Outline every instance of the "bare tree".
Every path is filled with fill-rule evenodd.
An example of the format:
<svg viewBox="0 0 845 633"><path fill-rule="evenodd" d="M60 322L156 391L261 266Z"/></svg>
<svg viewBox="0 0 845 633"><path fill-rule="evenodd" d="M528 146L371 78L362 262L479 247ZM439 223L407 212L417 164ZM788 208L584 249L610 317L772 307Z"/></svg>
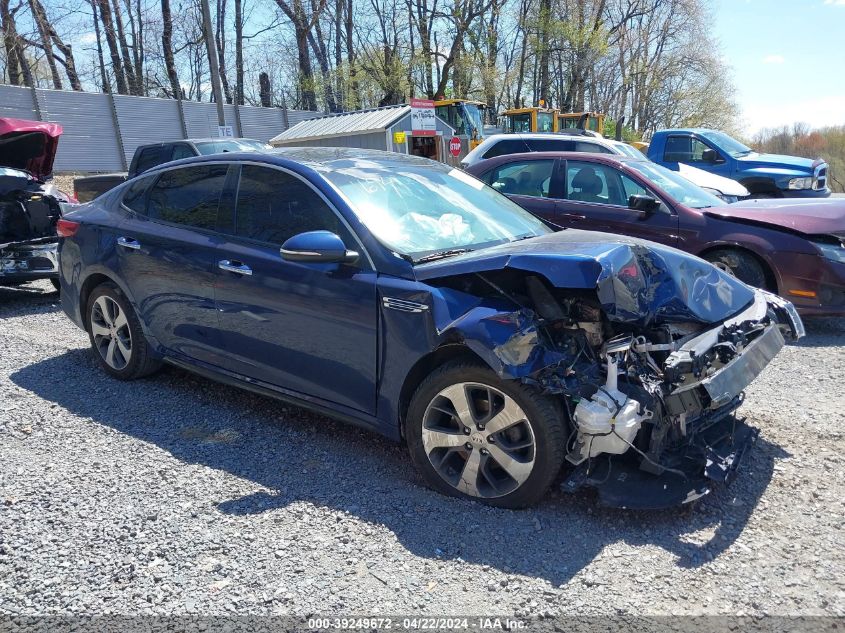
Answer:
<svg viewBox="0 0 845 633"><path fill-rule="evenodd" d="M299 77L299 83L302 91L304 107L309 110L317 110L316 94L314 88L314 79L309 50L308 37L318 20L321 12L325 6L327 0L317 0L311 4L310 13L302 0L275 0L277 5L289 19L294 29L298 57Z"/></svg>

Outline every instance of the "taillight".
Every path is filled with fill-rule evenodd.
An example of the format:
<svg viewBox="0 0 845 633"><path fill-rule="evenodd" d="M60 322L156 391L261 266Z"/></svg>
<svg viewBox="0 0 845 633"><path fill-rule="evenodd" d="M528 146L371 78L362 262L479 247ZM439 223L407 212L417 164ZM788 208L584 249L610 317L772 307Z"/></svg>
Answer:
<svg viewBox="0 0 845 633"><path fill-rule="evenodd" d="M65 219L59 219L57 223L56 230L59 237L70 237L74 236L80 227L81 223Z"/></svg>

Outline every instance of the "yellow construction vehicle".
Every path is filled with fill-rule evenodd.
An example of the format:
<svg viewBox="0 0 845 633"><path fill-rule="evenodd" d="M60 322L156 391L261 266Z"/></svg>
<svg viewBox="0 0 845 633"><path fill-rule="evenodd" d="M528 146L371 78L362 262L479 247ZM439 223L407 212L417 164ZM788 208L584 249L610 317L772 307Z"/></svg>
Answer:
<svg viewBox="0 0 845 633"><path fill-rule="evenodd" d="M441 99L435 101L435 114L454 128L457 135L462 141L462 155L473 149L483 141L483 115L486 103L464 99Z"/></svg>
<svg viewBox="0 0 845 633"><path fill-rule="evenodd" d="M603 136L604 134L604 124L605 114L594 112L580 112L578 113L558 113L558 130L573 129L582 129L594 131Z"/></svg>
<svg viewBox="0 0 845 633"><path fill-rule="evenodd" d="M537 106L533 107L514 108L505 111L502 115L505 119L504 130L508 133L543 132L558 132L558 111Z"/></svg>

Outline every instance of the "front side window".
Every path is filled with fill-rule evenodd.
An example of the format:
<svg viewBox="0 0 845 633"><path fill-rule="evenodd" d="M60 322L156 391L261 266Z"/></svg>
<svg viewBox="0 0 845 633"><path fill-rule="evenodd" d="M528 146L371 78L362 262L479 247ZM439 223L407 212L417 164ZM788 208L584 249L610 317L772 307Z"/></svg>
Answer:
<svg viewBox="0 0 845 633"><path fill-rule="evenodd" d="M417 162L360 160L351 166L321 170L324 176L345 198L354 212L373 235L388 248L416 260L429 254L456 249L474 250L523 238L546 234L551 231L541 221L485 184L462 171L438 164L422 165Z"/></svg>
<svg viewBox="0 0 845 633"><path fill-rule="evenodd" d="M139 155L136 167L136 173L140 173L148 170L169 160L169 157L165 157L164 147L159 145L144 148Z"/></svg>
<svg viewBox="0 0 845 633"><path fill-rule="evenodd" d="M483 180L493 187L497 191L504 194L538 197L549 197L550 186L555 160L534 160L514 162L501 165L493 169L484 176Z"/></svg>
<svg viewBox="0 0 845 633"><path fill-rule="evenodd" d="M216 230L218 207L223 190L228 166L224 165L200 165L164 171L148 193L147 214L152 219L209 230Z"/></svg>
<svg viewBox="0 0 845 633"><path fill-rule="evenodd" d="M498 141L489 149L484 153L483 157L484 159L496 157L498 156L529 151L528 147L524 141L520 139L504 139Z"/></svg>
<svg viewBox="0 0 845 633"><path fill-rule="evenodd" d="M517 133L522 133L531 132L531 113L522 113L510 116L511 128L510 132Z"/></svg>
<svg viewBox="0 0 845 633"><path fill-rule="evenodd" d="M553 132L553 122L554 118L552 113L546 112L537 112L537 132Z"/></svg>
<svg viewBox="0 0 845 633"><path fill-rule="evenodd" d="M677 173L650 161L631 161L626 163L628 167L638 172L646 179L667 193L678 202L693 208L706 208L716 206L726 206L726 202L704 190Z"/></svg>
<svg viewBox="0 0 845 633"><path fill-rule="evenodd" d="M241 172L236 205L236 234L241 237L281 246L289 238L300 233L319 230L327 230L340 236L347 245L351 245L351 237L337 215L311 187L299 178L280 170L252 165L244 165Z"/></svg>
<svg viewBox="0 0 845 633"><path fill-rule="evenodd" d="M627 207L629 197L636 194L657 197L631 178L615 168L601 164L570 161L567 164L566 191L569 200L614 206Z"/></svg>
<svg viewBox="0 0 845 633"><path fill-rule="evenodd" d="M669 136L667 139L664 154L664 161L669 162L696 163L704 163L703 154L705 150L710 149L707 145L700 140L690 136Z"/></svg>
<svg viewBox="0 0 845 633"><path fill-rule="evenodd" d="M195 156L194 152L193 152L189 146L180 143L173 146L172 152L170 160L178 160Z"/></svg>

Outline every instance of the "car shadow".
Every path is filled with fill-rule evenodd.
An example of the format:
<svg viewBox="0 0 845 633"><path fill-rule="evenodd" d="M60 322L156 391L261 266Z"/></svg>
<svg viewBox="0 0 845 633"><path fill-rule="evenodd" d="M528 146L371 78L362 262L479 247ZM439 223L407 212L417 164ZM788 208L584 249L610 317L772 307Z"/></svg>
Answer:
<svg viewBox="0 0 845 633"><path fill-rule="evenodd" d="M793 344L802 347L827 347L842 346L845 341L845 317L807 317L803 319L806 331L806 336Z"/></svg>
<svg viewBox="0 0 845 633"><path fill-rule="evenodd" d="M47 282L42 282L36 285L28 284L17 286L0 286L0 317L8 316L8 312L12 311L16 313L37 313L52 312L60 310L60 293Z"/></svg>
<svg viewBox="0 0 845 633"><path fill-rule="evenodd" d="M718 490L693 506L658 512L631 512L600 507L591 492L568 496L554 489L538 507L519 511L503 510L440 495L425 487L409 463L405 449L375 435L280 402L219 384L170 367L151 379L125 384L102 374L89 350L69 351L22 368L10 376L15 384L77 415L159 447L186 464L200 464L254 482L258 490L246 496L211 500L221 514L246 516L272 512L302 501L347 513L372 524L386 526L413 555L431 559L455 559L547 580L557 586L568 582L598 556L620 556L615 545L658 546L672 553L680 567L697 567L722 555L739 537L773 476L775 462L788 455L778 446L762 438L750 453L739 479L729 488ZM602 579L580 579L601 584ZM632 574L638 563L631 561ZM162 411L162 403L173 407Z"/></svg>

